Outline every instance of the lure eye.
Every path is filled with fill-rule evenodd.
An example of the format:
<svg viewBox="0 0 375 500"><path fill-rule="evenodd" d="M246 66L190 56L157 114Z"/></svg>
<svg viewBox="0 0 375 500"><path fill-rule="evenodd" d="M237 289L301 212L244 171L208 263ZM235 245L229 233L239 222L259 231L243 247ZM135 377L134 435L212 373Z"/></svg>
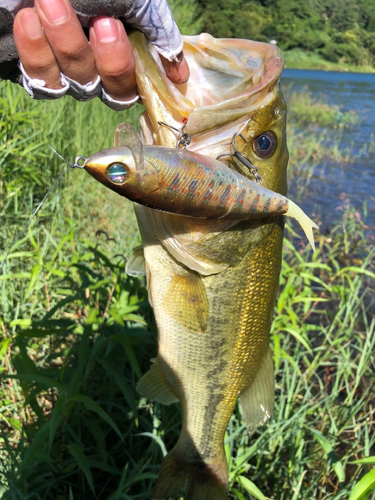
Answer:
<svg viewBox="0 0 375 500"><path fill-rule="evenodd" d="M126 180L127 175L127 171L124 165L120 163L114 163L107 168L106 175L108 179L112 182L116 184L123 184Z"/></svg>
<svg viewBox="0 0 375 500"><path fill-rule="evenodd" d="M263 158L267 158L273 155L276 149L277 144L277 140L275 135L272 131L268 131L263 133L254 139L253 144L253 150L259 157Z"/></svg>

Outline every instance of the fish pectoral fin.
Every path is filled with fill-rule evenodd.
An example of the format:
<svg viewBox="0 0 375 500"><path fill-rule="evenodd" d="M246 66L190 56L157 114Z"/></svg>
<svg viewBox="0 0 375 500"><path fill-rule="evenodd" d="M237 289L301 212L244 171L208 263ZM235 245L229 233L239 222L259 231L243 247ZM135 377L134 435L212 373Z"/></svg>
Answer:
<svg viewBox="0 0 375 500"><path fill-rule="evenodd" d="M150 360L153 362L152 366L139 381L136 387L137 390L140 394L148 399L167 405L178 402L178 398L176 397L168 386L157 359Z"/></svg>
<svg viewBox="0 0 375 500"><path fill-rule="evenodd" d="M228 267L227 263L209 261L209 259L203 259L199 252L191 249L194 247L194 232L188 222L188 218L164 213L148 209L147 214L155 232L160 241L166 250L180 263L203 276L217 274L223 271Z"/></svg>
<svg viewBox="0 0 375 500"><path fill-rule="evenodd" d="M250 434L254 432L257 427L264 424L270 417L273 411L274 401L274 372L272 356L269 348L260 370L255 379L247 389L241 394L240 399L241 406L248 430Z"/></svg>
<svg viewBox="0 0 375 500"><path fill-rule="evenodd" d="M126 265L125 270L128 275L133 277L138 276L146 276L145 264L145 260L143 248L143 244L134 248L132 254L129 258Z"/></svg>
<svg viewBox="0 0 375 500"><path fill-rule="evenodd" d="M194 332L205 332L207 327L209 306L205 287L200 276L194 272L190 272L185 274L176 274L174 275L166 293L163 306L166 311L178 324L187 329Z"/></svg>

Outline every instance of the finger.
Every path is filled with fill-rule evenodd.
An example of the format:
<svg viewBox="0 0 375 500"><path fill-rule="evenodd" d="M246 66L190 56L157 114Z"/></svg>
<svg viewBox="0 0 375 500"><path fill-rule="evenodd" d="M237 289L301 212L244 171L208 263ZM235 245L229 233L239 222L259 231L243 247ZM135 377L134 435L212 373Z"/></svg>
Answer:
<svg viewBox="0 0 375 500"><path fill-rule="evenodd" d="M101 78L104 90L114 99L119 100L128 100L137 96L135 73L135 62L131 45L126 33L123 25L119 20L109 17L101 16L92 20L89 31L90 40L90 44L95 55L96 65L97 70Z"/></svg>
<svg viewBox="0 0 375 500"><path fill-rule="evenodd" d="M76 15L68 0L35 0L35 7L44 29L46 36L61 70L67 76L83 85L96 80L97 74L94 55Z"/></svg>
<svg viewBox="0 0 375 500"><path fill-rule="evenodd" d="M20 10L16 16L14 22L14 37L17 50L21 61L27 74L34 79L44 80L46 83L46 87L53 89L58 89L62 88L60 74L60 70L55 57L51 49L44 32L38 15L34 9L28 8Z"/></svg>
<svg viewBox="0 0 375 500"><path fill-rule="evenodd" d="M160 56L163 65L166 71L167 77L174 83L179 84L186 83L190 75L190 71L186 60L182 51L177 57L177 61L170 61L161 55Z"/></svg>

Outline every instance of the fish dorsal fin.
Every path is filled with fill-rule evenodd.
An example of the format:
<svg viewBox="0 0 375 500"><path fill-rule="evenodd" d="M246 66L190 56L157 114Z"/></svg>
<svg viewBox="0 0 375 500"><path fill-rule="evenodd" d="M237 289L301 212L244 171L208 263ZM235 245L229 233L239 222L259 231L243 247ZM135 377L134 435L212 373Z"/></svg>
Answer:
<svg viewBox="0 0 375 500"><path fill-rule="evenodd" d="M125 270L128 275L133 277L140 276L146 276L145 261L144 253L143 248L143 244L134 248L132 254L129 258L127 262Z"/></svg>
<svg viewBox="0 0 375 500"><path fill-rule="evenodd" d="M247 389L241 394L240 399L241 406L248 430L250 434L254 432L257 427L264 424L270 417L273 411L274 401L274 373L273 362L270 348L269 348L260 370L255 379Z"/></svg>
<svg viewBox="0 0 375 500"><path fill-rule="evenodd" d="M168 386L159 364L158 359L156 358L150 360L154 363L151 367L139 381L136 387L137 390L140 394L148 399L164 404L168 405L178 401L178 399L172 392Z"/></svg>
<svg viewBox="0 0 375 500"><path fill-rule="evenodd" d="M137 169L142 171L144 163L144 154L143 145L140 136L136 130L130 124L126 123L120 123L116 128L114 138L114 144L116 148L122 147L124 146L130 149L134 159Z"/></svg>

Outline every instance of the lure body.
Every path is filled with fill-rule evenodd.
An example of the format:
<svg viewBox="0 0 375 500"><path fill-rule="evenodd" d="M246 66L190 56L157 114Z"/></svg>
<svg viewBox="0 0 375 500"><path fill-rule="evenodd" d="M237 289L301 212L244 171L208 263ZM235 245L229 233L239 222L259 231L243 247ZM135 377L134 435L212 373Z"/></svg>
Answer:
<svg viewBox="0 0 375 500"><path fill-rule="evenodd" d="M283 214L288 211L288 199L281 194L270 191L228 167L222 162L206 156L183 149L146 146L144 150L144 158L143 167L138 167L133 160L131 151L125 147L109 149L93 155L86 160L84 167L92 176L124 197L148 207L175 214L198 218L239 220L254 219ZM117 166L116 173L122 165L124 169L122 183L113 180L110 171L111 165Z"/></svg>

